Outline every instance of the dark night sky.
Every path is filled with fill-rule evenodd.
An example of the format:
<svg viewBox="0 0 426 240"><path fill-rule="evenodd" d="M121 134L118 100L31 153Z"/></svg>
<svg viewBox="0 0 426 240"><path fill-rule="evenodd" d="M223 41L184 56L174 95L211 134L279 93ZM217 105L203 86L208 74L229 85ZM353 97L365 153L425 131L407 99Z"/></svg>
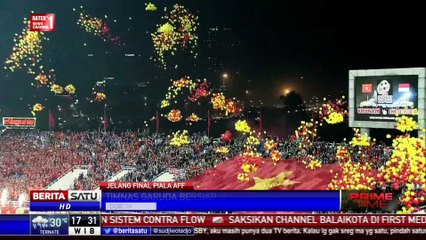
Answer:
<svg viewBox="0 0 426 240"><path fill-rule="evenodd" d="M14 33L19 33L23 27L22 19L29 16L31 9L37 13L56 12L57 24L55 33L46 33L50 40L45 44L43 62L45 66L55 68L58 81L63 84L72 83L76 86L80 97L88 96L95 81L102 80L102 76L116 76L114 86L132 86L135 82L152 81L148 92L142 93L153 101L152 106L163 96L171 78L176 79L185 74L198 78L209 77L211 81L218 81L221 73L208 72L204 59L210 54L204 47L208 29L215 26L232 28L232 37L227 44L238 43L235 52L223 53L223 49L215 50L226 65L222 69L232 76L229 85L231 95L244 97L243 88L253 89L253 98L261 98L268 104L277 103L279 95L284 87L294 89L306 97L316 94L320 96L341 91L347 93L348 69L426 66L424 32L424 9L420 3L405 1L399 3L367 1L277 1L253 0L153 1L160 10L156 12L146 12L143 0L88 0L84 1L62 0L31 1L27 0L0 0L0 59L4 59L11 53ZM199 31L200 63L195 62L184 56L173 61L182 65L183 69L165 71L155 65L148 59L153 52L149 34L161 20L163 6L171 7L173 3L180 3L199 15L200 21ZM0 75L0 107L4 114L22 113L16 109L35 101L33 95L45 96L28 86L33 78L23 73L8 73L2 69ZM84 5L87 13L99 17L107 16L113 32L120 36L127 45L121 48L103 42L98 38L86 33L76 25L77 13L71 9ZM131 52L142 55L134 60L125 59L122 54ZM96 57L88 58L86 53L94 53ZM49 104L54 104L50 97Z"/></svg>

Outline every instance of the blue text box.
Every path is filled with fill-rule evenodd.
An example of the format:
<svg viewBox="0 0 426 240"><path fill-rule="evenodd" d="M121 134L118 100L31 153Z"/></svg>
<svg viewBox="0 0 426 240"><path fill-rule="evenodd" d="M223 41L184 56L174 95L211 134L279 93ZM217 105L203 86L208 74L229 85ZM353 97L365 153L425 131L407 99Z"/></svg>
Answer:
<svg viewBox="0 0 426 240"><path fill-rule="evenodd" d="M28 215L0 215L0 235L30 235L30 216Z"/></svg>
<svg viewBox="0 0 426 240"><path fill-rule="evenodd" d="M106 191L102 191L102 211L198 211L202 212L207 211L291 211L300 212L323 211L340 211L340 195L339 191L181 191L177 192L173 191L139 192L132 191L128 192ZM133 205L143 206L140 203L150 203L149 206L155 205L155 209L135 209L131 203L139 203ZM113 204L118 207L115 210L111 208ZM121 202L123 207L119 208ZM126 209L127 205L130 208Z"/></svg>

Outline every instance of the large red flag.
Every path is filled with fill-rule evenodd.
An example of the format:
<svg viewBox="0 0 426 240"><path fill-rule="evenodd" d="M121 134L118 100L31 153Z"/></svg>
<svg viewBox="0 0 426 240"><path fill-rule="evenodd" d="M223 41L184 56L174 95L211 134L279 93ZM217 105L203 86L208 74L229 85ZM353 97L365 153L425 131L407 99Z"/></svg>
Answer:
<svg viewBox="0 0 426 240"><path fill-rule="evenodd" d="M55 128L56 124L55 118L54 117L50 110L49 111L49 131L50 131Z"/></svg>
<svg viewBox="0 0 426 240"><path fill-rule="evenodd" d="M106 111L104 111L104 116L103 120L104 124L104 130L107 130L109 127L109 123Z"/></svg>

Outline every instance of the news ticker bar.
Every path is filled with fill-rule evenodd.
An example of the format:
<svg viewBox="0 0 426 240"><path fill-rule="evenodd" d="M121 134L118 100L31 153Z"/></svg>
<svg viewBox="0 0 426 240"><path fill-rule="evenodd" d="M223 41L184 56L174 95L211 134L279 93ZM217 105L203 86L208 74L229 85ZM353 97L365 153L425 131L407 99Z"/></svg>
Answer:
<svg viewBox="0 0 426 240"><path fill-rule="evenodd" d="M94 235L192 235L202 233L232 233L228 231L220 231L220 229L264 229L269 228L268 232L273 231L278 234L283 231L287 233L305 231L301 228L332 228L336 229L365 228L380 230L384 228L393 229L407 228L419 234L426 234L426 215L415 214L411 215L393 214L288 214L180 214L173 215L155 214L112 215L80 214L65 215L58 214L34 214L30 215L0 215L0 235Z"/></svg>
<svg viewBox="0 0 426 240"><path fill-rule="evenodd" d="M102 207L103 211L111 212L118 211L183 211L205 212L214 211L298 211L302 212L323 211L340 211L340 191L157 191L153 192L133 191L125 191L121 192L111 191L102 191Z"/></svg>

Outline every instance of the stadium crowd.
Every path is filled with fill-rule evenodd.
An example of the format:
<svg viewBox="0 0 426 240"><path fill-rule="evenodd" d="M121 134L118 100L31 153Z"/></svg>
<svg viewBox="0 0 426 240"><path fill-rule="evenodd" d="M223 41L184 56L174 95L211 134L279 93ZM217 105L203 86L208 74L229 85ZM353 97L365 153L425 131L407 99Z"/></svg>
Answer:
<svg viewBox="0 0 426 240"><path fill-rule="evenodd" d="M244 138L236 138L230 143L225 144L218 139L211 139L203 133L196 133L190 136L190 144L178 148L170 145L171 137L165 134L155 135L144 132L125 132L121 133L107 132L48 132L34 131L20 133L8 132L0 136L0 189L8 189L10 199L17 199L21 193L28 193L29 190L45 188L51 182L78 166L86 166L88 170L87 175L81 174L72 185L72 189L94 189L98 187L100 182L107 180L119 172L125 167L132 170L120 180L125 181L152 181L160 174L169 169L178 169L184 172L179 176L179 180L185 180L200 174L225 160L242 153ZM335 153L341 144L325 142L314 142L309 152L325 164L336 162ZM297 140L290 138L284 139L274 138L284 159L304 158L308 152L304 151L299 151ZM384 145L377 144L370 151L369 155L376 159L378 167L389 155L391 151ZM225 145L231 151L227 154L215 153L216 147ZM263 148L262 143L259 147L260 152Z"/></svg>

